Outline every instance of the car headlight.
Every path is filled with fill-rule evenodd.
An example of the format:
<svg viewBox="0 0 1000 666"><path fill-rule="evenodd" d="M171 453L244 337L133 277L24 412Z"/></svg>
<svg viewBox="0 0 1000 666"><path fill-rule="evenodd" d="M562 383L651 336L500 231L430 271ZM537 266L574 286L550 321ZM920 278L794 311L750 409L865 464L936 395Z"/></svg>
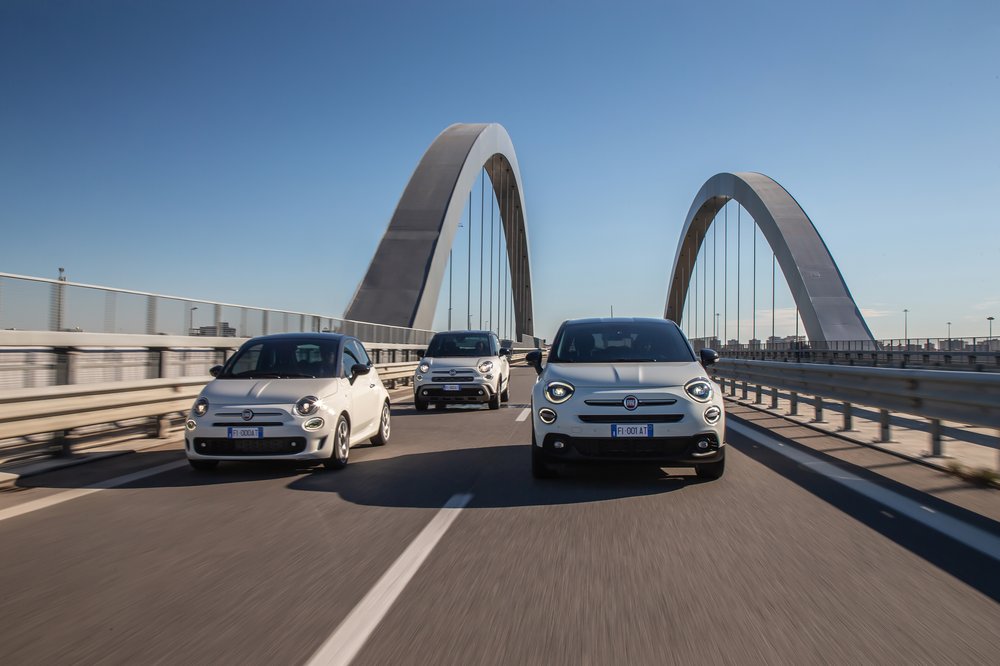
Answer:
<svg viewBox="0 0 1000 666"><path fill-rule="evenodd" d="M486 374L492 371L494 365L492 361L485 361L479 364L478 369L481 374Z"/></svg>
<svg viewBox="0 0 1000 666"><path fill-rule="evenodd" d="M713 390L710 382L706 379L702 378L698 378L687 383L684 388L688 395L695 400L699 402L707 402L712 398Z"/></svg>
<svg viewBox="0 0 1000 666"><path fill-rule="evenodd" d="M324 426L325 422L323 418L319 417L315 417L306 421L303 425L302 428L308 431L313 431L318 430Z"/></svg>
<svg viewBox="0 0 1000 666"><path fill-rule="evenodd" d="M708 424L713 425L718 422L721 417L722 413L721 409L717 406L712 405L705 410L704 415L704 419Z"/></svg>
<svg viewBox="0 0 1000 666"><path fill-rule="evenodd" d="M298 415L305 416L311 415L317 411L319 399L314 396L306 396L299 400L295 405L294 410Z"/></svg>
<svg viewBox="0 0 1000 666"><path fill-rule="evenodd" d="M428 373L430 369L430 365L426 362L422 362L418 367L420 373Z"/></svg>
<svg viewBox="0 0 1000 666"><path fill-rule="evenodd" d="M200 397L195 401L192 412L197 416L203 416L207 413L209 406L209 401L205 397Z"/></svg>
<svg viewBox="0 0 1000 666"><path fill-rule="evenodd" d="M571 384L558 381L552 381L547 384L544 391L544 395L548 401L557 404L563 403L572 397L575 389Z"/></svg>

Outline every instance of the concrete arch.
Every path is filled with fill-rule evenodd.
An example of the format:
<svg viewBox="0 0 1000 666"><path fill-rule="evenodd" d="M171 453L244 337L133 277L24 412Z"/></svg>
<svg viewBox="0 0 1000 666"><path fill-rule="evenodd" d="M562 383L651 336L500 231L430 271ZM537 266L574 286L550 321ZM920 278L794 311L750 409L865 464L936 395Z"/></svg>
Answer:
<svg viewBox="0 0 1000 666"><path fill-rule="evenodd" d="M455 124L444 130L427 149L406 187L366 274L345 313L346 319L424 329L431 329L450 252L469 194L482 169L486 169L499 205L509 261L517 339L533 334L533 313L527 227L522 184L516 156L509 135L500 124Z"/></svg>
<svg viewBox="0 0 1000 666"><path fill-rule="evenodd" d="M732 198L749 212L774 252L798 308L809 339L814 342L850 341L871 341L874 345L874 339L835 262L824 242L805 212L788 192L774 180L763 174L746 172L742 173L720 173L711 178L702 186L690 208L679 241L669 285L665 313L666 318L679 321L691 279L691 270L707 231L719 210Z"/></svg>

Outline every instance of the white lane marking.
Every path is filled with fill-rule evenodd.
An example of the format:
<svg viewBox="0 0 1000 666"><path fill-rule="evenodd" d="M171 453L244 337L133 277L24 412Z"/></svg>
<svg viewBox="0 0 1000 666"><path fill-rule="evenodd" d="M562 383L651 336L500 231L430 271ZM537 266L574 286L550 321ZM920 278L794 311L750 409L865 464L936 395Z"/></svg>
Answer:
<svg viewBox="0 0 1000 666"><path fill-rule="evenodd" d="M824 461L820 461L809 453L790 447L783 447L773 438L741 424L730 421L727 426L737 433L759 443L823 476L891 509L929 528L964 544L996 560L1000 560L1000 537L950 516L933 510L912 500Z"/></svg>
<svg viewBox="0 0 1000 666"><path fill-rule="evenodd" d="M461 511L472 500L472 494L456 494L451 497L337 628L307 663L307 666L347 666L353 660L394 603Z"/></svg>
<svg viewBox="0 0 1000 666"><path fill-rule="evenodd" d="M60 493L47 497L27 502L23 504L0 511L0 521L26 514L107 489L113 488L156 475L187 465L187 461L183 460L164 464L129 474L92 484L81 488Z"/></svg>
<svg viewBox="0 0 1000 666"><path fill-rule="evenodd" d="M524 408L519 414L516 418L516 422L521 422L526 421L530 414L530 408Z"/></svg>

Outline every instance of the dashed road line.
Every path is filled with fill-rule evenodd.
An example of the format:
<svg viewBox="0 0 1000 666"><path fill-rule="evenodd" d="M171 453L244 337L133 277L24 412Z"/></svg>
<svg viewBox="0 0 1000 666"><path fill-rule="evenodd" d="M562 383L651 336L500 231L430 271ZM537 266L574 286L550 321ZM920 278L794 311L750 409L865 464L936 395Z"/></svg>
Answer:
<svg viewBox="0 0 1000 666"><path fill-rule="evenodd" d="M521 422L526 421L530 414L530 408L524 408L515 419L517 422Z"/></svg>
<svg viewBox="0 0 1000 666"><path fill-rule="evenodd" d="M347 666L354 659L400 595L462 510L472 499L472 494L457 494L452 496L424 528L309 660L306 666Z"/></svg>

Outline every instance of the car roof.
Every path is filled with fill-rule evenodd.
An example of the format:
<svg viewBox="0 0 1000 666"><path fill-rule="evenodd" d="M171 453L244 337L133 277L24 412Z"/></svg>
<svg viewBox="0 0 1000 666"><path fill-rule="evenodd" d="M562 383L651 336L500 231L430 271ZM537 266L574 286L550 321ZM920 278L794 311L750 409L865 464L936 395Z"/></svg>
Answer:
<svg viewBox="0 0 1000 666"><path fill-rule="evenodd" d="M434 335L445 334L496 334L491 331L485 330L463 329L462 330L458 330L440 331Z"/></svg>
<svg viewBox="0 0 1000 666"><path fill-rule="evenodd" d="M252 337L248 342L253 342L269 340L281 340L285 339L306 340L304 339L331 342L336 342L353 337L342 334L336 333L302 332L294 333L279 333Z"/></svg>
<svg viewBox="0 0 1000 666"><path fill-rule="evenodd" d="M676 324L671 320L662 318L648 317L608 317L604 318L588 318L572 319L564 321L562 325L579 324L616 323L643 323Z"/></svg>

